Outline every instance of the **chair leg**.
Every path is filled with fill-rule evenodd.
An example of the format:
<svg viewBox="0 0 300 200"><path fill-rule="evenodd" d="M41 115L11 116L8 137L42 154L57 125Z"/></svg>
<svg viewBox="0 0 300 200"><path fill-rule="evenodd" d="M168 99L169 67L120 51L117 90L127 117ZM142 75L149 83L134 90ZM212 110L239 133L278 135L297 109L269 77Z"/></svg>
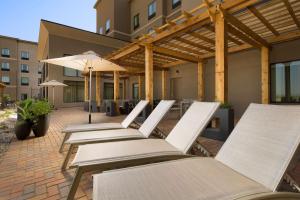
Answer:
<svg viewBox="0 0 300 200"><path fill-rule="evenodd" d="M73 180L73 182L71 186L70 190L68 194L67 200L73 200L75 196L76 192L80 182L80 180L84 171L83 170L81 167L78 167L76 171L75 176Z"/></svg>
<svg viewBox="0 0 300 200"><path fill-rule="evenodd" d="M71 143L67 153L61 168L62 171L65 171L71 155L73 151L74 147L73 143L72 145Z"/></svg>
<svg viewBox="0 0 300 200"><path fill-rule="evenodd" d="M59 149L59 153L62 153L63 149L65 145L65 141L70 137L70 133L65 133L64 137L61 144Z"/></svg>

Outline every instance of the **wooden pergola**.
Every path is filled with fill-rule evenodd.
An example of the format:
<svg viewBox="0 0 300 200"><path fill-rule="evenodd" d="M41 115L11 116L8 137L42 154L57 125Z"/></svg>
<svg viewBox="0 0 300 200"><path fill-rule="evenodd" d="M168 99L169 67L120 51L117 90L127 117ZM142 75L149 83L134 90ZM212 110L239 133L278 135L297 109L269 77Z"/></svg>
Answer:
<svg viewBox="0 0 300 200"><path fill-rule="evenodd" d="M146 99L153 102L153 70L162 70L162 98L166 98L166 72L170 67L187 62L198 63L198 99L203 101L204 95L204 83L203 60L210 58L215 57L215 100L221 102L227 102L228 66L227 60L228 54L252 48L261 49L261 85L262 103L269 103L269 50L273 44L298 38L300 37L300 23L298 19L300 15L300 1L294 0L226 0L222 1L204 0L202 4L190 11L184 11L181 16L171 21L167 21L165 25L156 28L154 32L143 36L133 43L122 48L108 56L108 59L123 66L142 70L145 74L145 85ZM118 87L117 83L114 87Z"/></svg>

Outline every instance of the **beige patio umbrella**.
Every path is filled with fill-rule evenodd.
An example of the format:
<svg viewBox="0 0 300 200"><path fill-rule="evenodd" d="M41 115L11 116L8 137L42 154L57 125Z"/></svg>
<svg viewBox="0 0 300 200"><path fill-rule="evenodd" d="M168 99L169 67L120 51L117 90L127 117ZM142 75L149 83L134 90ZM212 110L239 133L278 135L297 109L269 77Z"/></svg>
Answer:
<svg viewBox="0 0 300 200"><path fill-rule="evenodd" d="M90 75L89 82L90 82L89 87L89 123L91 123L91 89L92 71L126 71L126 69L109 61L105 59L100 57L99 55L92 51L88 51L84 53L77 55L58 58L43 60L40 61L42 62L62 66L74 69L85 72L89 72L89 77Z"/></svg>
<svg viewBox="0 0 300 200"><path fill-rule="evenodd" d="M45 82L40 84L40 86L43 86L52 87L52 93L53 93L52 97L53 95L52 100L53 106L55 109L55 97L54 99L55 93L54 88L57 87L62 87L69 86L65 84L57 81L55 80L50 80L52 81Z"/></svg>

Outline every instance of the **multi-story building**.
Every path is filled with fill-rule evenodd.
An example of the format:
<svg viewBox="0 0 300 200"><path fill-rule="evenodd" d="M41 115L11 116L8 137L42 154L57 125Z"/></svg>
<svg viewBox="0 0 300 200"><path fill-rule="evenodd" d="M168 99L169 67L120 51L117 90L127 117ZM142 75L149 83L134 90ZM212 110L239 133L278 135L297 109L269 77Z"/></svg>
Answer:
<svg viewBox="0 0 300 200"><path fill-rule="evenodd" d="M129 40L133 40L144 34L148 33L152 31L156 28L164 24L169 20L173 19L181 14L182 8L190 9L194 4L199 3L199 0L195 1L195 0L184 1L178 0L111 0L98 0L94 6L95 10L96 8L97 16L96 24L97 33L106 35L117 38Z"/></svg>
<svg viewBox="0 0 300 200"><path fill-rule="evenodd" d="M0 72L1 82L7 85L4 90L4 94L8 95L14 101L21 100L29 98L36 98L40 96L40 90L39 85L41 82L41 73L42 73L40 65L36 57L37 49L37 43L35 42L27 41L15 38L3 36L0 36L0 48L1 52L0 59L1 68Z"/></svg>

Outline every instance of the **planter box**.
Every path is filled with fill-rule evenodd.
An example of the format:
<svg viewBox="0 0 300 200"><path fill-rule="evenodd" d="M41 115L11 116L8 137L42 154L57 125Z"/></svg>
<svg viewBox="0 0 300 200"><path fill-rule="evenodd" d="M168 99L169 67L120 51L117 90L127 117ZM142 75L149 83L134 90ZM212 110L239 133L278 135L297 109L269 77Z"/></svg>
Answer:
<svg viewBox="0 0 300 200"><path fill-rule="evenodd" d="M202 135L204 137L216 140L225 141L228 137L232 131L234 127L234 111L233 109L221 108L215 113L214 117L216 122L216 127L211 127L211 123L210 126L206 129L205 129Z"/></svg>

